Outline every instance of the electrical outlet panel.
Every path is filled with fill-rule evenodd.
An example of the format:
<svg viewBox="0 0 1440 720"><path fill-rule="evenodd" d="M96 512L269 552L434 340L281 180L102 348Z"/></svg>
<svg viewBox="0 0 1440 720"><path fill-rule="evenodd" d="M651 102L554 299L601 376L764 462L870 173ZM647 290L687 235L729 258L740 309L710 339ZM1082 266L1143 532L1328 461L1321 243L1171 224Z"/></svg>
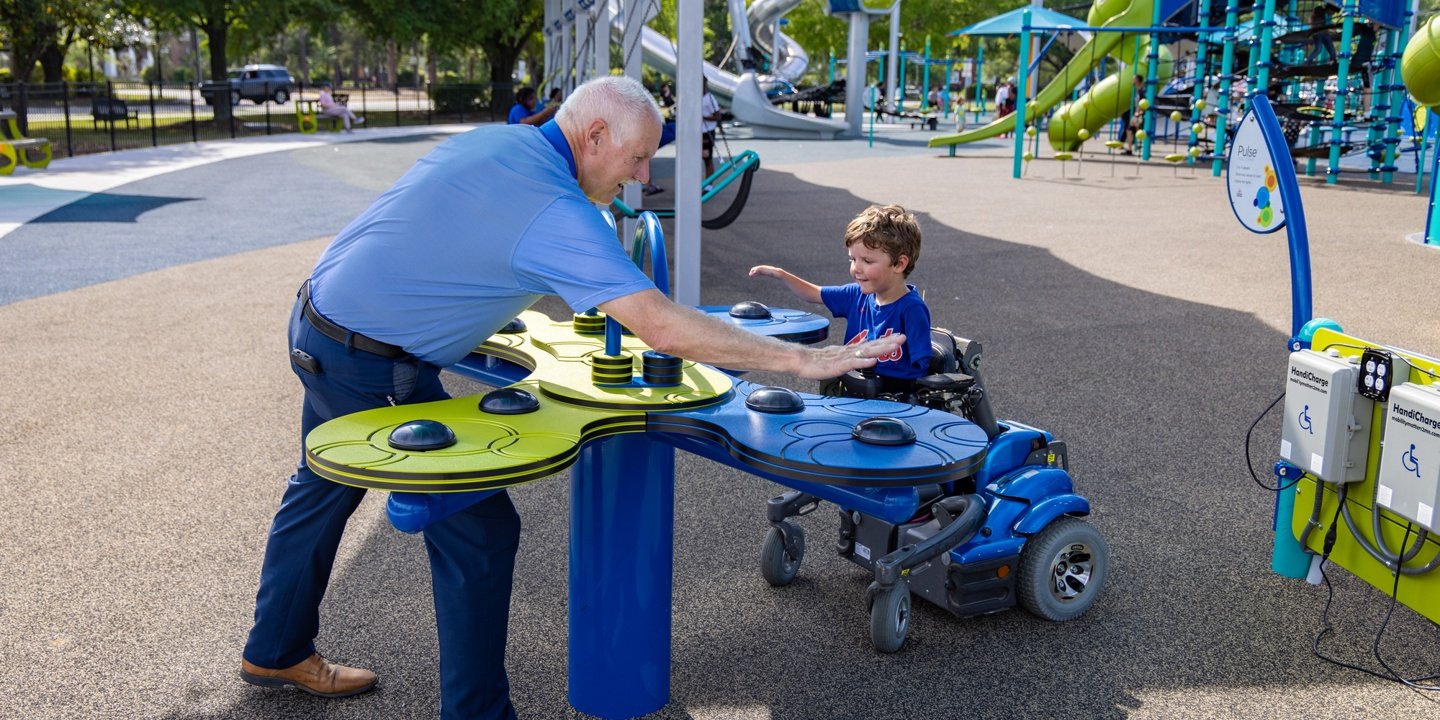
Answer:
<svg viewBox="0 0 1440 720"><path fill-rule="evenodd" d="M1368 427L1374 408L1374 401L1359 394L1357 390L1360 371L1359 358L1343 358L1336 351L1321 352L1302 350L1291 354L1288 367L1280 452L1282 458L1327 482L1336 483L1356 482L1364 479L1369 445Z"/></svg>
<svg viewBox="0 0 1440 720"><path fill-rule="evenodd" d="M1376 491L1376 503L1416 523L1433 533L1440 528L1435 516L1436 507L1440 504L1440 392L1434 387L1405 382L1392 387L1386 406L1386 419Z"/></svg>

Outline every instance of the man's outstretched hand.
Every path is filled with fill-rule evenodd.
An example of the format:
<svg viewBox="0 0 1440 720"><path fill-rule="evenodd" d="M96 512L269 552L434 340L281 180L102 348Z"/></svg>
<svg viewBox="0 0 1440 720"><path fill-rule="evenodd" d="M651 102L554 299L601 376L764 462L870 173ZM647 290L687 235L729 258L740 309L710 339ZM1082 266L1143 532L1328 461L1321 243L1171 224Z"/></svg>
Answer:
<svg viewBox="0 0 1440 720"><path fill-rule="evenodd" d="M806 361L794 374L802 378L819 380L837 377L851 370L873 367L877 363L879 358L898 354L905 341L906 336L902 334L894 334L875 340L853 345L840 345L809 349Z"/></svg>

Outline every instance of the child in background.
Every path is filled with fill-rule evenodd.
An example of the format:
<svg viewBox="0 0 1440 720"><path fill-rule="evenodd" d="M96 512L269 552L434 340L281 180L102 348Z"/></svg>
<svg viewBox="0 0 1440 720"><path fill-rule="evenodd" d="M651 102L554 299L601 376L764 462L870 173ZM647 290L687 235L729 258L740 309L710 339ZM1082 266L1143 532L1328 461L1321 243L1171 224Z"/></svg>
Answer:
<svg viewBox="0 0 1440 720"><path fill-rule="evenodd" d="M880 358L873 371L884 380L884 392L905 394L913 389L915 379L928 375L932 353L930 341L930 315L927 306L914 287L905 283L916 264L920 250L921 232L915 217L900 205L868 207L849 223L844 238L849 258L850 275L856 282L838 286L818 286L775 266L757 265L749 271L749 277L770 277L780 279L797 298L814 303L823 303L834 317L846 319L846 344L854 344L902 332L907 338L904 346L891 355Z"/></svg>

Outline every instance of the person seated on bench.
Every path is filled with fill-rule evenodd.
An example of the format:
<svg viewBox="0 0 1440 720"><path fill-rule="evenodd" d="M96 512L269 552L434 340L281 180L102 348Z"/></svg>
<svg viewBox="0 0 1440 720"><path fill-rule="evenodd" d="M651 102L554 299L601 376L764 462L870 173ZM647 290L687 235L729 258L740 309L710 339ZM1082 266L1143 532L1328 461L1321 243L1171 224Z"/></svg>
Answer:
<svg viewBox="0 0 1440 720"><path fill-rule="evenodd" d="M921 232L915 216L900 206L892 204L884 206L874 205L863 211L849 223L844 236L853 282L846 285L820 287L776 266L760 265L749 270L749 277L771 277L781 280L796 297L811 303L823 303L835 317L846 319L846 344L856 344L895 334L904 334L907 340L904 346L879 359L873 370L882 379L886 393L908 394L913 388L915 380L930 374L932 351L930 336L930 312L914 286L905 283L918 261L921 243ZM840 395L838 378L821 383L821 394Z"/></svg>
<svg viewBox="0 0 1440 720"><path fill-rule="evenodd" d="M509 112L507 118L507 124L525 124L539 127L552 118L558 110L559 103L551 103L542 108L538 108L538 96L534 87L524 86L517 91L515 96L516 102Z"/></svg>
<svg viewBox="0 0 1440 720"><path fill-rule="evenodd" d="M320 114L325 117L339 118L343 121L345 131L350 133L352 124L364 124L364 118L357 117L347 106L337 101L333 94L333 86L329 83L324 83L321 88L318 101L320 108Z"/></svg>

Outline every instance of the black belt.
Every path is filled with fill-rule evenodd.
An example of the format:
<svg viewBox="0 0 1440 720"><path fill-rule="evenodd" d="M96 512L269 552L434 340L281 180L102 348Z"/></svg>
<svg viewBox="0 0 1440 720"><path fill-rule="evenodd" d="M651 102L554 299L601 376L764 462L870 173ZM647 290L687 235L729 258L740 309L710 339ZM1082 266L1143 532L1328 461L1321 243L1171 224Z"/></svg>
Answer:
<svg viewBox="0 0 1440 720"><path fill-rule="evenodd" d="M298 294L301 299L303 316L312 326L324 335L344 345L390 359L397 359L409 355L403 348L370 338L362 334L349 331L326 318L316 310L310 300L309 283L308 279L302 286Z"/></svg>

